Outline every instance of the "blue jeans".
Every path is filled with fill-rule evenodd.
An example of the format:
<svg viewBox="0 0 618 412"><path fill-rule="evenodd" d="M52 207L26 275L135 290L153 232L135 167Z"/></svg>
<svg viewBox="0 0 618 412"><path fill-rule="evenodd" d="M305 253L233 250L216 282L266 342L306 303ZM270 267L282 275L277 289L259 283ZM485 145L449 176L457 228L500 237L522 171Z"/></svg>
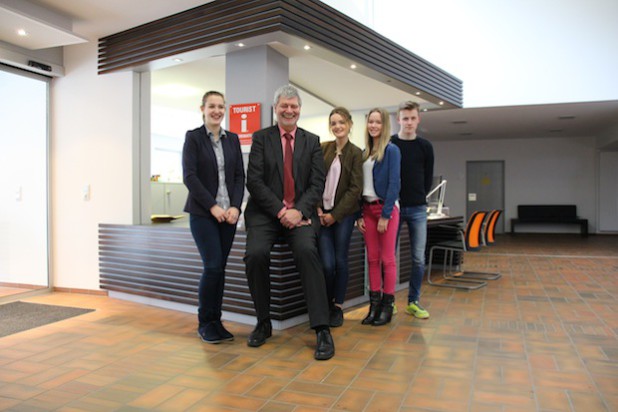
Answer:
<svg viewBox="0 0 618 412"><path fill-rule="evenodd" d="M330 226L321 226L320 231L318 245L320 255L324 271L328 300L329 304L333 301L338 304L343 304L345 298L349 276L348 255L349 247L354 224L354 218L352 215L344 218L340 221Z"/></svg>
<svg viewBox="0 0 618 412"><path fill-rule="evenodd" d="M217 222L213 216L203 216L190 214L190 228L203 263L203 272L200 279L198 291L198 320L200 326L215 319L220 321L225 280L225 268L236 230L236 225Z"/></svg>
<svg viewBox="0 0 618 412"><path fill-rule="evenodd" d="M425 205L419 205L421 206L401 207L400 214L400 223L399 230L402 224L407 223L409 232L412 267L409 282L408 302L419 301L421 286L425 269L425 254L427 235L427 210Z"/></svg>

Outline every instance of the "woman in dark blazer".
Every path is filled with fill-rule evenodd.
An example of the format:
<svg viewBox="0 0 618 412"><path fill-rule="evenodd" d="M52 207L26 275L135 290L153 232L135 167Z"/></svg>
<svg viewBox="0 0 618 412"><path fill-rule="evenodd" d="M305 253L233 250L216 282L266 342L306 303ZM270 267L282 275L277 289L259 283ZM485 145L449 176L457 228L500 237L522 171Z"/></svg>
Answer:
<svg viewBox="0 0 618 412"><path fill-rule="evenodd" d="M233 241L244 193L245 175L241 150L238 135L222 129L221 124L224 117L226 108L223 94L212 90L203 96L201 108L205 125L186 133L182 158L184 182L189 192L184 211L190 213L190 229L203 262L204 269L199 283L198 334L203 341L209 343L216 343L233 340L233 335L221 324L221 316L226 264Z"/></svg>
<svg viewBox="0 0 618 412"><path fill-rule="evenodd" d="M337 327L342 325L344 319L342 310L346 292L349 274L348 263L348 252L354 224L354 214L359 210L359 201L363 186L362 155L361 149L349 141L349 134L353 123L352 118L348 110L342 107L335 107L329 115L329 127L331 132L335 137L334 141L325 142L321 145L327 174L323 198L318 213L321 225L318 245L321 258L323 264L330 310L329 323L331 327Z"/></svg>

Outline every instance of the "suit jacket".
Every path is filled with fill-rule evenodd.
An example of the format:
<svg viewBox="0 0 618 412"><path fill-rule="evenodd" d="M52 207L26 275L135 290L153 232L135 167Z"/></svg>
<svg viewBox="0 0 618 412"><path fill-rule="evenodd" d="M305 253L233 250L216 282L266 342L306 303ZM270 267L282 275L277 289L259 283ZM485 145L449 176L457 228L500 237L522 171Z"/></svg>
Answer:
<svg viewBox="0 0 618 412"><path fill-rule="evenodd" d="M280 224L277 215L284 206L283 201L283 176L284 172L282 144L278 126L272 126L253 133L252 144L247 172L247 188L250 195L245 212L245 219L246 227L267 224ZM319 219L317 219L317 206L321 202L325 180L323 155L321 150L318 136L299 128L295 134L293 170L295 186L295 208L301 212L304 218L312 219L313 228L319 229Z"/></svg>
<svg viewBox="0 0 618 412"><path fill-rule="evenodd" d="M218 188L218 167L212 142L208 136L205 126L187 132L182 154L183 180L189 191L184 211L189 213L206 216L210 216L210 208L216 204L216 196ZM231 132L225 130L226 136L221 140L223 149L225 168L225 180L231 206L237 207L240 211L244 194L245 173L244 172L243 159L238 136Z"/></svg>
<svg viewBox="0 0 618 412"><path fill-rule="evenodd" d="M334 207L330 213L336 221L340 221L345 217L354 213L359 210L359 202L363 187L362 150L351 142L349 142L343 147L340 160L341 164L341 173L337 187L335 196ZM336 141L330 141L321 144L323 153L326 173L328 172L336 156Z"/></svg>

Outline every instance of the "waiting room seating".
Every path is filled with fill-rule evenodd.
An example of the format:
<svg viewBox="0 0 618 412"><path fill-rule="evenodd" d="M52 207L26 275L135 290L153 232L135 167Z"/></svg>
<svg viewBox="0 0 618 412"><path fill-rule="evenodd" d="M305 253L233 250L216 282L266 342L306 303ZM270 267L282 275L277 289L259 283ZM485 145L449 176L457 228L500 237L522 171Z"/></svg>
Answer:
<svg viewBox="0 0 618 412"><path fill-rule="evenodd" d="M472 290L486 286L488 280L495 280L502 276L498 273L462 271L459 263L455 264L454 262L460 262L464 259L454 259L455 255L480 250L483 245L495 242L495 225L500 215L500 211L493 211L489 214L484 211L477 211L472 214L467 223L465 230L457 229L459 240L441 242L432 246L429 254L427 274L428 283L435 286L448 287ZM439 282L432 282L432 269L433 255L436 250L444 251L442 268L443 280Z"/></svg>

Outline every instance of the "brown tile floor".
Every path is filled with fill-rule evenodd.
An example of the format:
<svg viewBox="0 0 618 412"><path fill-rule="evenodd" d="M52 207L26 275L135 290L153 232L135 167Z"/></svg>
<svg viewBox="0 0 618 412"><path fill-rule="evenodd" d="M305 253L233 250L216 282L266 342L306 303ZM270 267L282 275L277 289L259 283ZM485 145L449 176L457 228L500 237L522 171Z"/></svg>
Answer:
<svg viewBox="0 0 618 412"><path fill-rule="evenodd" d="M466 267L498 269L504 276L475 292L425 286L422 301L431 313L429 320L417 320L403 313L406 291L397 293L398 313L388 327L360 326L366 307L346 311L345 326L333 330L338 354L328 362L313 361L314 334L303 325L277 333L263 348L248 348L244 342L252 327L226 322L237 339L231 343L207 346L196 338L194 316L98 296L60 293L28 298L27 301L96 308L95 312L0 339L0 410L19 411L353 411L618 411L618 236L500 236L497 245L466 257Z"/></svg>

